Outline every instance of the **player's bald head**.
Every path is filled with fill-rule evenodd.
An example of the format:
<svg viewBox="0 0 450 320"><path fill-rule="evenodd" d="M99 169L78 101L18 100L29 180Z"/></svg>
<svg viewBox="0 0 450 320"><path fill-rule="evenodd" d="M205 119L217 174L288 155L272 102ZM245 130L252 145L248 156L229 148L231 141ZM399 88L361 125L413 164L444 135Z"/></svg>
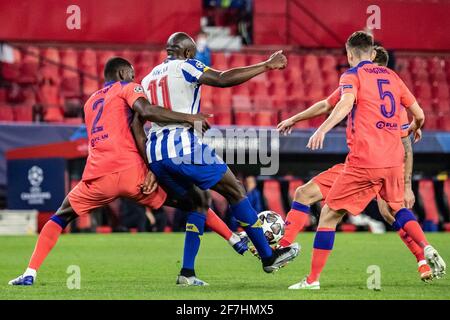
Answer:
<svg viewBox="0 0 450 320"><path fill-rule="evenodd" d="M176 32L171 35L168 39L167 43L166 48L168 55L177 58L181 59L192 58L195 56L196 50L196 44L194 40L187 33L181 32Z"/></svg>

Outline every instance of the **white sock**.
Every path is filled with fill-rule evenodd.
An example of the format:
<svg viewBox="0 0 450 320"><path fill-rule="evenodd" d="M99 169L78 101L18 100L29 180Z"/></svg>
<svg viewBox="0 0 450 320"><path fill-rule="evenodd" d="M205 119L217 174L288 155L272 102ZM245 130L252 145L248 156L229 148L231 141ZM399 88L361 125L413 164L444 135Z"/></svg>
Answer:
<svg viewBox="0 0 450 320"><path fill-rule="evenodd" d="M232 233L231 237L228 240L229 244L232 246L239 242L240 240L241 242L241 238L237 235L238 234Z"/></svg>
<svg viewBox="0 0 450 320"><path fill-rule="evenodd" d="M31 268L27 268L23 275L24 277L29 276L33 276L31 277L36 278L37 274L37 271L36 270Z"/></svg>
<svg viewBox="0 0 450 320"><path fill-rule="evenodd" d="M426 265L427 264L426 260L420 260L418 263L418 265L419 267L423 265Z"/></svg>

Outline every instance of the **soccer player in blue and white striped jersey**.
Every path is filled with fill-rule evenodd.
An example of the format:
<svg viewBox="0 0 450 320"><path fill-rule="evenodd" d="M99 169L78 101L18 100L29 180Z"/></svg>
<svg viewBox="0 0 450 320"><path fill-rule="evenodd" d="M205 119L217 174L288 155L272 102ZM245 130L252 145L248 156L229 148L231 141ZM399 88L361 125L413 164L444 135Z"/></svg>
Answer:
<svg viewBox="0 0 450 320"><path fill-rule="evenodd" d="M216 155L214 150L204 143L192 127L184 124L165 124L153 123L148 135L146 150L149 166L167 192L181 198L198 199L205 198L197 195L199 189L206 190L211 189L216 191L228 200L231 212L244 229L258 251L262 261L264 271L269 273L275 271L298 255L298 243L285 248L273 250L269 245L262 231L256 212L249 202L243 187L220 157ZM280 50L273 54L268 60L254 65L222 71L213 70L194 58L197 47L193 39L185 33L179 32L169 36L166 49L168 56L164 62L154 68L142 81L142 85L151 103L182 113L195 114L200 112L201 85L208 85L216 87L229 87L238 85L266 71L286 68L287 60ZM194 263L200 244L200 237L203 233L205 221L205 208L199 203L197 211L188 213L183 266L176 283L183 285L203 285L206 284L195 276Z"/></svg>

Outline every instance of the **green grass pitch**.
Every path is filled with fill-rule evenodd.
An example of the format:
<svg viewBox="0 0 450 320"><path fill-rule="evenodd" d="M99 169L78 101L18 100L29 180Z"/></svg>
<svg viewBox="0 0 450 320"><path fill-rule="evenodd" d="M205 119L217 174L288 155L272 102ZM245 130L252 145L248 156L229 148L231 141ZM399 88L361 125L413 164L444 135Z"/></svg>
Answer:
<svg viewBox="0 0 450 320"><path fill-rule="evenodd" d="M401 299L450 299L450 277L425 284L419 280L415 260L395 233L376 235L365 233L337 234L334 250L321 278L322 289L318 291L287 291L288 286L300 280L309 270L313 233L301 233L297 239L302 246L302 251L295 261L275 274L264 274L258 260L249 253L242 257L236 254L223 239L212 233L205 234L197 261L197 276L210 283L210 287L197 287L181 288L175 286L175 279L180 267L184 234L149 234L99 234L63 235L39 272L36 284L32 287L9 287L6 282L23 272L36 240L34 236L11 237L7 236L0 237L0 299L172 299L176 300L205 299ZM450 234L427 234L430 240L449 264L450 260ZM369 275L366 268L371 265L378 265L381 271L381 291L369 290L366 285ZM69 275L66 268L71 265L78 265L81 271L81 289L67 289L66 281Z"/></svg>

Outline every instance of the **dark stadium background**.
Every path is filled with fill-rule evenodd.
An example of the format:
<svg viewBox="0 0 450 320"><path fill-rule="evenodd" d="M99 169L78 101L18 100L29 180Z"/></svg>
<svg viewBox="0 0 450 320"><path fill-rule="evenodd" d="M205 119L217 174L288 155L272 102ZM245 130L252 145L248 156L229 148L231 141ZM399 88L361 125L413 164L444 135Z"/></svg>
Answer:
<svg viewBox="0 0 450 320"><path fill-rule="evenodd" d="M373 30L376 40L388 49L391 55L391 64L415 95L426 112L426 122L423 141L415 146L414 189L417 201L414 209L426 231L450 230L450 180L447 175L450 168L450 39L449 2L436 0L399 1L305 0L204 1L198 0L147 1L89 0L66 1L50 0L16 2L0 0L0 19L3 23L0 32L0 209L38 209L40 227L56 209L64 196L81 177L87 150L87 141L78 135L83 122L82 106L87 97L103 85L102 69L109 56L119 55L129 59L134 65L138 81L165 58L164 45L168 36L175 31L184 31L196 38L202 28L208 35L208 43L212 48L211 67L222 69L263 61L274 50L283 49L289 60L288 68L282 72L273 72L231 89L203 88L201 111L214 113L213 124L222 129L232 126L253 127L274 127L279 121L304 109L313 103L328 96L337 86L339 74L347 68L343 45L347 35L365 27L372 14L367 7L376 4L380 10L380 29ZM276 176L256 176L257 188L263 196L263 207L283 214L287 212L295 188L319 172L344 159L346 150L343 128L338 128L327 138L326 147L322 152L308 152L305 147L312 130L320 124L323 118L302 122L290 137L280 137L280 170ZM78 221L70 230L99 232L149 230L174 231L183 229L183 214L167 208L154 214L151 227L144 210L128 202L119 201ZM51 194L51 200L45 200L43 204L30 204L19 197L22 192L30 192L30 170L34 165L43 168L44 181L38 187ZM243 179L248 175L258 175L259 166L237 165L232 168ZM217 195L213 195L215 209L227 220L226 203ZM80 23L78 30L71 16L79 10L72 5L79 7ZM375 206L370 205L365 212L379 220ZM360 229L347 222L340 227L345 231L354 231ZM314 219L309 227L314 228Z"/></svg>

